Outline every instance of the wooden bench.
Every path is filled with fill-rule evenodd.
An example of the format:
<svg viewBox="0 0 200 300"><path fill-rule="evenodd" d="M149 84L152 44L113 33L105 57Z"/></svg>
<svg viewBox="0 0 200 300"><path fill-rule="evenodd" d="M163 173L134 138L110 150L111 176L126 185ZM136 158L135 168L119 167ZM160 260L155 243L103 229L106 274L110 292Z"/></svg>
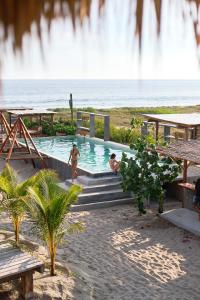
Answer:
<svg viewBox="0 0 200 300"><path fill-rule="evenodd" d="M28 299L31 295L33 291L33 274L36 270L41 273L44 271L44 264L33 257L8 243L3 243L5 244L0 244L0 283L6 282L14 279L21 278L21 282L22 288L21 295L24 299Z"/></svg>

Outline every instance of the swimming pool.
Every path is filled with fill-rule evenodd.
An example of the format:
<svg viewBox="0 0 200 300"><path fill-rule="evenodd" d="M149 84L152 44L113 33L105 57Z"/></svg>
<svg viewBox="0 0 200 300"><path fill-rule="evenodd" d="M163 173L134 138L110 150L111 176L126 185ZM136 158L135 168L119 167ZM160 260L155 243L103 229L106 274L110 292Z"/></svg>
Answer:
<svg viewBox="0 0 200 300"><path fill-rule="evenodd" d="M99 139L93 138L86 138L79 136L57 136L55 137L46 137L34 138L34 141L39 151L49 156L54 157L64 162L68 162L70 150L71 150L74 143L76 144L80 152L80 157L78 161L78 167L91 173L95 173L106 172L110 171L108 160L109 161L110 154L115 153L116 155L116 159L120 161L123 152L127 152L128 156L132 156L133 152L126 146L110 142L105 142Z"/></svg>

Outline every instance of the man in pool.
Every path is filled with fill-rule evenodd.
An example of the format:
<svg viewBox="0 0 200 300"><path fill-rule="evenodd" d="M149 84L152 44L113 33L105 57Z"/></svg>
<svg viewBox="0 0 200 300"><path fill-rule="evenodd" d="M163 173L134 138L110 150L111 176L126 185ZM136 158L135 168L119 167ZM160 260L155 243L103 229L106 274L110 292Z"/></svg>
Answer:
<svg viewBox="0 0 200 300"><path fill-rule="evenodd" d="M116 154L114 153L112 154L111 154L109 162L111 170L116 174L119 172L120 166L120 162L116 160Z"/></svg>
<svg viewBox="0 0 200 300"><path fill-rule="evenodd" d="M68 165L71 160L71 165L72 177L72 181L74 181L75 177L76 179L78 175L77 171L77 167L78 157L80 157L80 154L78 149L76 145L77 144L73 144L73 147L71 151L70 150L70 154L68 163Z"/></svg>

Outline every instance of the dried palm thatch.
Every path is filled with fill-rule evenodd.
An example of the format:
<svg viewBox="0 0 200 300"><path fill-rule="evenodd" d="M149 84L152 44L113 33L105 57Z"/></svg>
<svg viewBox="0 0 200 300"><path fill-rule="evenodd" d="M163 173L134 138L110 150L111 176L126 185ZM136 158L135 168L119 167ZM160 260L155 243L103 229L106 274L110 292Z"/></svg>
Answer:
<svg viewBox="0 0 200 300"><path fill-rule="evenodd" d="M70 18L75 29L78 21L81 25L85 19L90 17L91 6L93 0L0 0L0 30L0 45L6 44L5 43L11 35L12 36L13 42L13 50L22 49L22 41L25 34L30 34L32 25L36 23L38 37L41 39L41 20L45 20L49 27L49 29L53 20L60 17L65 18ZM136 3L136 10L129 12L135 20L135 31L137 38L138 36L140 50L142 46L142 40L144 8L145 0L130 0L130 3L132 2ZM161 12L163 0L152 0L155 11L155 15L157 26L157 32L159 36L161 26L162 16ZM194 31L197 45L200 45L200 35L198 18L193 18L193 17L191 12L191 17L193 19ZM200 0L179 0L187 3L191 6L195 4L196 6L196 15L198 15ZM105 6L105 3L109 0L98 0L99 14ZM129 0L122 2L122 5L128 4ZM130 10L132 6L130 4Z"/></svg>

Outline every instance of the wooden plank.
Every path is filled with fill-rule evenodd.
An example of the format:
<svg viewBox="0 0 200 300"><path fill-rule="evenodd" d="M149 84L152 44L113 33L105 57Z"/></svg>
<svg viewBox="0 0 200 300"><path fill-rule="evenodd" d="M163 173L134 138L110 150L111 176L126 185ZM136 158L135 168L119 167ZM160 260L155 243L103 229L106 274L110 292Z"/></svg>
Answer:
<svg viewBox="0 0 200 300"><path fill-rule="evenodd" d="M0 250L5 248L8 247L8 248L13 247L11 248L19 249L15 247L9 243L5 242L7 243L1 243L0 246Z"/></svg>
<svg viewBox="0 0 200 300"><path fill-rule="evenodd" d="M5 264L5 268L2 267L2 270L0 270L0 277L1 279L4 274L12 274L13 272L17 272L21 270L22 268L26 268L26 266L30 268L35 268L39 267L43 265L43 263L38 261L39 260L33 259L29 257L30 258L24 258L24 261L21 257L21 259L20 263L17 264L17 263L13 261L13 267L12 264L11 264L7 266Z"/></svg>
<svg viewBox="0 0 200 300"><path fill-rule="evenodd" d="M30 255L23 253L21 253L16 255L14 254L11 256L4 257L4 259L1 259L0 262L0 275L2 270L2 269L6 268L10 268L9 267L14 265L19 264L22 262L31 260L36 262L36 259L31 257Z"/></svg>
<svg viewBox="0 0 200 300"><path fill-rule="evenodd" d="M25 258L31 258L35 259L35 257L34 257L29 254L25 252L20 251L16 252L12 251L11 253L7 253L7 255L5 252L1 254L0 262L0 266L1 265L5 263L5 261L9 260L7 261L11 260L10 261L16 258L20 258L18 259L25 257L23 258L27 257Z"/></svg>
<svg viewBox="0 0 200 300"><path fill-rule="evenodd" d="M12 254L15 255L19 254L21 252L16 250L17 249L10 249L9 251L5 249L3 249L5 250L0 252L1 257L0 255L0 262L1 260L2 259L7 256L11 256Z"/></svg>
<svg viewBox="0 0 200 300"><path fill-rule="evenodd" d="M30 259L24 258L25 259L20 258L22 259L18 262L17 261L13 261L13 265L11 260L10 264L4 266L1 266L0 274L0 278L2 278L3 275L8 274L8 275L11 274L17 270L18 270L20 274L20 271L23 266L27 266L29 265L33 267L34 268L40 266L40 265L37 260L33 261L33 260L29 258Z"/></svg>
<svg viewBox="0 0 200 300"><path fill-rule="evenodd" d="M8 281L8 277L10 279L12 279L12 276L17 275L19 275L20 278L23 274L24 273L28 271L35 270L39 271L43 266L42 262L41 264L37 263L39 264L26 263L26 264L13 268L12 270L6 271L1 272L0 278L0 282L3 282L6 278Z"/></svg>

